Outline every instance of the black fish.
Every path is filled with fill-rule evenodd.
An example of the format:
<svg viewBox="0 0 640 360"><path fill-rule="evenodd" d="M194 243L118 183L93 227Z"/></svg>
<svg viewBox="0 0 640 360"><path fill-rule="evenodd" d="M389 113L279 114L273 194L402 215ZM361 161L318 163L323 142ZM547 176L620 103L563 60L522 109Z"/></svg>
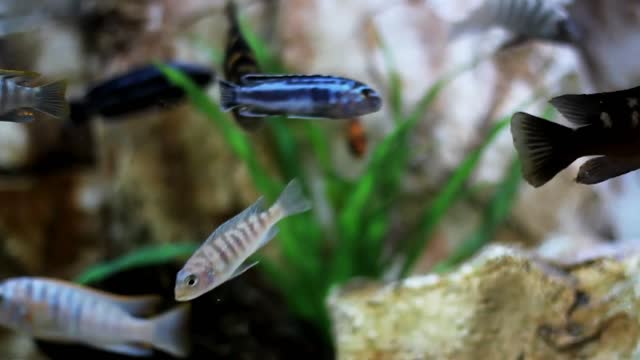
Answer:
<svg viewBox="0 0 640 360"><path fill-rule="evenodd" d="M576 125L576 128L567 127L521 112L516 113L511 119L511 129L515 146L521 158L524 178L535 187L542 186L577 159L586 156L600 156L589 160L579 168L576 182L583 184L596 184L621 175L640 169L640 86L630 89L612 92L576 95L565 95L553 98L550 102L567 120Z"/></svg>
<svg viewBox="0 0 640 360"><path fill-rule="evenodd" d="M223 68L225 80L234 83L239 83L244 75L262 73L260 69L253 52L240 30L237 14L237 7L233 1L229 1L226 6L226 12L229 23ZM235 120L243 129L250 131L256 130L262 126L264 122L262 119L254 117L246 117L239 114L239 110L234 109L232 113Z"/></svg>
<svg viewBox="0 0 640 360"><path fill-rule="evenodd" d="M169 82L161 71L152 64L139 67L98 84L91 89L82 100L71 102L71 119L76 123L82 123L95 114L108 118L133 114L159 106L169 106L181 101L186 97L184 89ZM165 64L168 66L181 71L199 86L204 87L213 81L215 76L214 71L210 68L205 66L174 61Z"/></svg>

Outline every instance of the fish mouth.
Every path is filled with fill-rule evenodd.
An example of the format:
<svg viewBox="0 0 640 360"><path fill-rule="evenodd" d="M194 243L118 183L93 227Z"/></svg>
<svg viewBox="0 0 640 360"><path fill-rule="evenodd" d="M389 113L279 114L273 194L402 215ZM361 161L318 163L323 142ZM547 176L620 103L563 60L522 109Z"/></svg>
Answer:
<svg viewBox="0 0 640 360"><path fill-rule="evenodd" d="M176 301L182 302L191 300L197 297L199 295L197 294L191 294L176 290L174 294L174 297Z"/></svg>

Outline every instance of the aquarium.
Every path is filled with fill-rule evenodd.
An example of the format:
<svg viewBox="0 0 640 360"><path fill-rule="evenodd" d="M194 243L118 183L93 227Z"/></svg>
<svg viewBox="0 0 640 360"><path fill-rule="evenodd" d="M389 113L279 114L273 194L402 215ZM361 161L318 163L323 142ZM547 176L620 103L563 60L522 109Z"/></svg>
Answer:
<svg viewBox="0 0 640 360"><path fill-rule="evenodd" d="M640 70L634 55L640 52L640 3L620 0L180 0L0 0L0 360L119 359L364 359L640 359L640 300L637 283L640 273Z"/></svg>

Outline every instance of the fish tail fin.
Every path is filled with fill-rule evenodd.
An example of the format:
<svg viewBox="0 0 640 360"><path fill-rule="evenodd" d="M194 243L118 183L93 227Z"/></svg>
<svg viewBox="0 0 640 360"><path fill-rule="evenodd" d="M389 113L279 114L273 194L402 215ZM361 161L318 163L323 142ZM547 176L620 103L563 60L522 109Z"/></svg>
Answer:
<svg viewBox="0 0 640 360"><path fill-rule="evenodd" d="M303 192L302 187L298 179L292 179L287 185L279 197L276 203L282 210L284 217L303 212L311 209L311 202L306 197Z"/></svg>
<svg viewBox="0 0 640 360"><path fill-rule="evenodd" d="M66 83L64 80L60 80L43 85L39 87L36 96L35 108L40 111L57 118L66 118L69 114L69 106L65 98L66 87Z"/></svg>
<svg viewBox="0 0 640 360"><path fill-rule="evenodd" d="M221 80L219 81L220 89L220 98L221 106L223 111L228 111L238 106L237 98L236 94L237 86L230 82Z"/></svg>
<svg viewBox="0 0 640 360"><path fill-rule="evenodd" d="M187 357L191 351L191 347L189 335L190 317L190 304L183 304L176 307L151 319L154 329L152 342L155 347L176 357L183 358Z"/></svg>
<svg viewBox="0 0 640 360"><path fill-rule="evenodd" d="M571 145L572 141L573 129L544 119L521 112L517 112L511 119L511 128L514 144L521 160L523 175L529 184L535 187L542 186L571 164L578 156Z"/></svg>

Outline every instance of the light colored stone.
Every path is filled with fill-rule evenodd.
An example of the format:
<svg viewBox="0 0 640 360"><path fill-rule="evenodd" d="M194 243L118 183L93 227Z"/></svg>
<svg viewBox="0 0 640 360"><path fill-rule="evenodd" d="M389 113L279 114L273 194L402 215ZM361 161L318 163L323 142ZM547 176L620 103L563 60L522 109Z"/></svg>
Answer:
<svg viewBox="0 0 640 360"><path fill-rule="evenodd" d="M332 293L328 301L334 326L339 359L612 359L628 359L639 355L640 329L637 313L640 307L637 279L640 274L640 253L636 252L617 260L594 256L590 262L574 264L566 268L553 267L519 249L501 246L491 246L456 271L445 275L422 275L391 283L381 284L356 281ZM587 299L577 305L576 299Z"/></svg>

